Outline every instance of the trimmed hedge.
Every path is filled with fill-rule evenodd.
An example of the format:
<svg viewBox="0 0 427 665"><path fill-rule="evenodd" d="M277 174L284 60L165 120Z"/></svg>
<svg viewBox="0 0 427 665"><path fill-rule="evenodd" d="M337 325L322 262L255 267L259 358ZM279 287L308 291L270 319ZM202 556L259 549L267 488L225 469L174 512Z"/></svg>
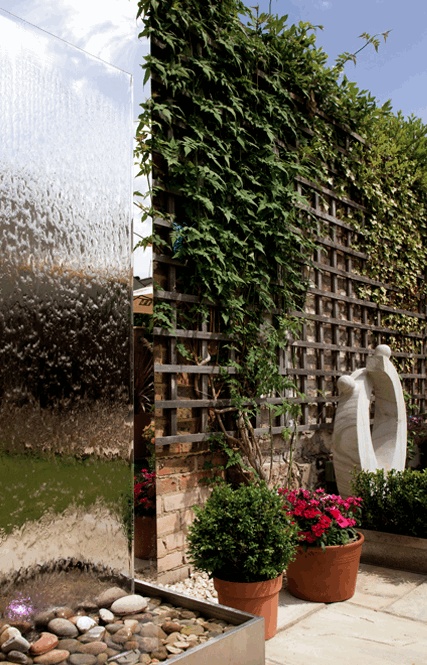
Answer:
<svg viewBox="0 0 427 665"><path fill-rule="evenodd" d="M353 493L363 499L362 510L362 528L422 538L427 538L427 470L419 471L408 469L401 472L393 470L386 472L382 469L373 472L360 471L356 474L352 483Z"/></svg>

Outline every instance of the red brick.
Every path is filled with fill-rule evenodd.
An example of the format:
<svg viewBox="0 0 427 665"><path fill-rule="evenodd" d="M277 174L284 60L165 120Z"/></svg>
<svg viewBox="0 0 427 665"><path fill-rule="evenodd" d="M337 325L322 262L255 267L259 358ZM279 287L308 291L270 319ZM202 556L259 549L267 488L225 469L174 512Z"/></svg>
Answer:
<svg viewBox="0 0 427 665"><path fill-rule="evenodd" d="M195 461L194 457L186 457L179 456L175 457L169 457L157 460L157 476L163 476L175 474L182 474L191 472L195 470Z"/></svg>
<svg viewBox="0 0 427 665"><path fill-rule="evenodd" d="M179 476L172 476L163 478L158 476L156 483L156 491L157 495L161 495L162 496L169 493L179 491L180 487Z"/></svg>
<svg viewBox="0 0 427 665"><path fill-rule="evenodd" d="M206 487L206 483L199 482L203 479L207 479L212 475L210 471L199 471L191 474L181 475L179 479L180 490L192 489L196 487Z"/></svg>

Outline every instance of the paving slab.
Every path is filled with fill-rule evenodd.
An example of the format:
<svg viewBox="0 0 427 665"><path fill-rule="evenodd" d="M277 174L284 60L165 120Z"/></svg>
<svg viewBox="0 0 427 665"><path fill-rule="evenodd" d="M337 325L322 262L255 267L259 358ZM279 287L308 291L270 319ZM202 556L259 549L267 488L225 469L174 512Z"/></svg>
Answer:
<svg viewBox="0 0 427 665"><path fill-rule="evenodd" d="M425 665L427 660L427 624L347 602L327 605L299 621L288 629L278 632L275 637L266 642L266 665L306 665L311 662L320 665L329 665L343 662L347 665L421 665Z"/></svg>
<svg viewBox="0 0 427 665"><path fill-rule="evenodd" d="M297 598L293 596L284 588L279 594L279 601L277 627L279 631L291 626L305 617L313 613L318 611L325 606L323 603L308 602Z"/></svg>
<svg viewBox="0 0 427 665"><path fill-rule="evenodd" d="M398 600L387 607L386 611L396 615L410 618L416 621L419 621L427 623L427 582L424 582ZM427 661L427 652L426 654L426 663Z"/></svg>
<svg viewBox="0 0 427 665"><path fill-rule="evenodd" d="M348 602L353 603L374 609L382 609L387 608L403 597L417 589L426 579L424 575L378 567L366 564L361 564L359 570L355 594ZM402 613L405 617L407 615L404 610Z"/></svg>

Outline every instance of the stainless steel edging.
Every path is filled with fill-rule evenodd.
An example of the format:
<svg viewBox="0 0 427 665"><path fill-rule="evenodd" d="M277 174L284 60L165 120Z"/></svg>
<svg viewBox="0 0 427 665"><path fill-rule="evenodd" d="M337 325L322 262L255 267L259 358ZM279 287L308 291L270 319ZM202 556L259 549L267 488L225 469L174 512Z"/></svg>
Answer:
<svg viewBox="0 0 427 665"><path fill-rule="evenodd" d="M265 657L264 622L263 618L235 610L219 604L192 598L182 594L139 580L135 580L135 592L140 594L159 598L176 606L198 611L207 618L221 619L235 626L225 633L221 634L181 655L176 656L173 661L180 665L264 665Z"/></svg>

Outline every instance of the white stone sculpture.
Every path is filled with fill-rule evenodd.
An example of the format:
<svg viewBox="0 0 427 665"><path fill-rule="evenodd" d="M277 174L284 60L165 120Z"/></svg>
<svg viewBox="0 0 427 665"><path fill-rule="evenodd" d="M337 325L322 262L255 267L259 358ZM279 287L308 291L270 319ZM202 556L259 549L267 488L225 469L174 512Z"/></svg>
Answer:
<svg viewBox="0 0 427 665"><path fill-rule="evenodd" d="M401 383L397 373L390 360L391 350L387 345L379 345L375 350L374 355L368 358L366 368L359 369L349 376L343 376L338 380L339 400L336 413L332 441L333 461L337 485L340 494L345 497L351 495L351 478L353 469L371 471L381 468L386 470L395 469L399 471L405 469L407 435L406 411ZM372 432L370 426L370 404L373 391L375 395L375 407Z"/></svg>

